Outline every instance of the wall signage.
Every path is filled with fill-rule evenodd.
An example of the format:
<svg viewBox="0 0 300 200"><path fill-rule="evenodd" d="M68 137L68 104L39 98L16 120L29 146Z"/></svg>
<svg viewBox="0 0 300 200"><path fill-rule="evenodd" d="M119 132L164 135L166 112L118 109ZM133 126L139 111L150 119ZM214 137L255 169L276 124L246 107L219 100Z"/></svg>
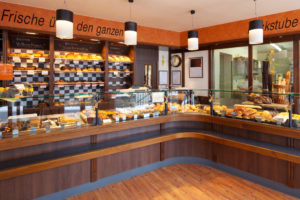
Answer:
<svg viewBox="0 0 300 200"><path fill-rule="evenodd" d="M288 17L285 19L281 20L271 21L265 20L263 25L264 31L270 31L284 29L295 28L299 25L299 21L298 18L293 18L289 19Z"/></svg>
<svg viewBox="0 0 300 200"><path fill-rule="evenodd" d="M82 52L91 53L100 53L102 48L103 47L99 44L90 44L78 42L74 42L61 40L55 40L54 47L55 50L62 51Z"/></svg>
<svg viewBox="0 0 300 200"><path fill-rule="evenodd" d="M10 39L10 42L11 48L15 48L32 49L39 49L43 50L45 49L49 49L49 41L48 39L44 39L34 38L26 37L12 36L8 39Z"/></svg>

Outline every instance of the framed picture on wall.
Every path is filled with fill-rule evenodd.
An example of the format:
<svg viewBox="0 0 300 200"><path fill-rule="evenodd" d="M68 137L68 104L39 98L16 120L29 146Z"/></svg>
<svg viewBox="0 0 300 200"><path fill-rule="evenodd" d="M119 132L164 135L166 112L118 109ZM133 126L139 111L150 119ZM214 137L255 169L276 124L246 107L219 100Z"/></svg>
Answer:
<svg viewBox="0 0 300 200"><path fill-rule="evenodd" d="M189 78L203 78L203 57L198 57L196 58L191 58L190 61L189 74Z"/></svg>
<svg viewBox="0 0 300 200"><path fill-rule="evenodd" d="M179 70L174 71L173 69L172 74L172 85L181 85L181 71Z"/></svg>
<svg viewBox="0 0 300 200"><path fill-rule="evenodd" d="M168 85L169 84L168 77L168 71L166 70L161 70L163 71L159 71L159 84L160 86L164 85Z"/></svg>

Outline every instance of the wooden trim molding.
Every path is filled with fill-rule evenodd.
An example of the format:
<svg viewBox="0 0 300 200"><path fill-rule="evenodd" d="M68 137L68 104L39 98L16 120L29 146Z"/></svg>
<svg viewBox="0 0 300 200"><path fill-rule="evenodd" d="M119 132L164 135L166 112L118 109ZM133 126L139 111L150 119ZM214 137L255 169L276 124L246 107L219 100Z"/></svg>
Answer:
<svg viewBox="0 0 300 200"><path fill-rule="evenodd" d="M114 123L105 125L97 126L92 126L84 127L76 129L72 129L61 131L57 131L50 134L46 134L28 135L22 136L15 138L9 138L0 140L0 151L19 148L60 141L73 139L95 135L98 135L112 132L116 132L129 129L142 127L160 124L170 122L191 121L208 123L213 124L242 129L273 135L281 136L296 139L300 139L300 130L259 123L235 119L217 117L208 115L194 114L174 114L172 115L162 116L155 118L135 120L117 124Z"/></svg>
<svg viewBox="0 0 300 200"><path fill-rule="evenodd" d="M0 171L0 180L4 180L16 177L41 171L48 170L54 168L94 159L101 157L132 150L148 146L178 139L187 138L199 139L216 143L239 149L248 151L260 154L266 156L291 162L295 163L300 164L300 156L295 155L286 153L257 146L236 141L231 140L216 136L210 135L205 133L191 132L182 132L144 140L107 148L79 154L75 155L43 162L28 165L11 169Z"/></svg>

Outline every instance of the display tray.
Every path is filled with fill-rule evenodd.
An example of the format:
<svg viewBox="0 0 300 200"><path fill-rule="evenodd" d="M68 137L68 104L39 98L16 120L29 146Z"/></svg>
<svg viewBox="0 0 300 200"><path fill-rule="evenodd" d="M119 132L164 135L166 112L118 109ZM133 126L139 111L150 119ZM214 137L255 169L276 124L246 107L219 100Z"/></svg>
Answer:
<svg viewBox="0 0 300 200"><path fill-rule="evenodd" d="M55 58L55 61L61 60L74 61L85 61L94 62L92 61L100 62L104 62L104 60L96 59L79 59L65 58Z"/></svg>
<svg viewBox="0 0 300 200"><path fill-rule="evenodd" d="M109 63L116 63L129 64L133 64L132 60L131 62L119 61L109 61Z"/></svg>
<svg viewBox="0 0 300 200"><path fill-rule="evenodd" d="M106 72L102 71L57 71L57 70L53 73L96 73L103 74Z"/></svg>
<svg viewBox="0 0 300 200"><path fill-rule="evenodd" d="M60 83L56 83L54 84L58 86L71 85L104 85L104 82L88 82L74 83L62 82Z"/></svg>

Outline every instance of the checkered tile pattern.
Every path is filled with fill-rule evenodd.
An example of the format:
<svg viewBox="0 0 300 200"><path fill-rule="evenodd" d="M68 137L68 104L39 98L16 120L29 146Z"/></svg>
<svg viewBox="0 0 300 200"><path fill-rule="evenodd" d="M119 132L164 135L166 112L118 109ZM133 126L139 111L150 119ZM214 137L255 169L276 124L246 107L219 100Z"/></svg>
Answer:
<svg viewBox="0 0 300 200"><path fill-rule="evenodd" d="M43 75L40 73L35 73L30 75L25 71L20 72L22 73L14 73L14 78L12 82L11 81L12 84L17 83L23 83L27 82L30 83L34 83L38 81L41 82L49 82L49 76L47 75ZM11 62L15 67L23 67L27 68L29 66L33 66L45 69L49 69L51 67L50 66L46 58L46 62L39 62L39 58L35 58L31 59L27 58L21 58L20 60L12 59ZM18 104L21 105L25 107L34 107L38 106L39 103L44 102L49 103L49 100L45 98L41 97L39 98L25 98L19 101L22 101ZM49 88L46 86L35 86L34 89L33 96L45 96L49 95ZM34 50L22 49L10 49L11 54L12 53L24 53L33 54L37 52L41 52L44 54L49 54L49 51ZM28 61L32 59L32 63Z"/></svg>
<svg viewBox="0 0 300 200"><path fill-rule="evenodd" d="M58 96L54 97L54 102L79 101L73 97L68 96L69 94L88 93L98 93L104 91L104 85L87 85L59 86L56 85L54 89L54 94L67 95L65 96ZM88 73L84 72L71 72L67 72L59 73L55 73L55 78L54 76L55 81L63 80L64 81L86 81L91 82L104 81L104 74L95 72ZM87 61L77 60L59 59L55 59L55 71L60 71L60 67L64 66L69 67L77 67L81 68L81 70L89 67L100 68L104 72L104 63L101 61ZM65 55L69 52L55 52L55 55ZM90 54L85 54L88 55Z"/></svg>
<svg viewBox="0 0 300 200"><path fill-rule="evenodd" d="M110 62L109 65L109 69L116 69L119 71L117 72L110 72L108 78L109 76L109 86L121 86L121 87L125 86L129 88L130 86L131 88L132 82L131 73L121 72L125 70L125 69L129 69L129 71L132 71L132 64L130 63L114 62ZM107 91L112 92L116 92L121 90L119 89L110 89ZM120 82L120 78L124 80L122 80ZM114 80L114 79L118 79L119 80Z"/></svg>

